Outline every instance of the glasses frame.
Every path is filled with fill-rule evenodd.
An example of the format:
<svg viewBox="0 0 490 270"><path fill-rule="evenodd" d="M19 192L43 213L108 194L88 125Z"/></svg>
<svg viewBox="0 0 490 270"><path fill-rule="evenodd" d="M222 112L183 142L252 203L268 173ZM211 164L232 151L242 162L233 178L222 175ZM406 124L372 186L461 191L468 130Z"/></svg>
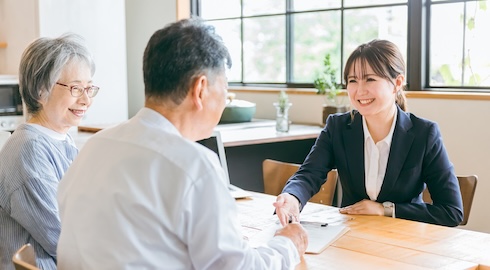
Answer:
<svg viewBox="0 0 490 270"><path fill-rule="evenodd" d="M97 95L100 88L100 87L94 85L84 88L79 85L73 85L71 86L57 82L55 84L66 87L70 90L70 94L74 97L78 98L82 96L83 96L84 93L87 93L88 98L92 98L96 96ZM73 89L74 87L82 88L83 90L79 96L78 94L78 96L74 94ZM88 92L92 90L92 95L90 95L90 92Z"/></svg>

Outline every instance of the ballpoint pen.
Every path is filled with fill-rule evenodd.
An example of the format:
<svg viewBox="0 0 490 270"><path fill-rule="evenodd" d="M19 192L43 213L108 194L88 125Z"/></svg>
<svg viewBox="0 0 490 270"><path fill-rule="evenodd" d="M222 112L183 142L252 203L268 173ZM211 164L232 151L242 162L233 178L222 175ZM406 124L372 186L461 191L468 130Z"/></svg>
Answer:
<svg viewBox="0 0 490 270"><path fill-rule="evenodd" d="M300 224L307 225L317 225L321 227L325 227L328 226L328 223L309 221L300 221Z"/></svg>

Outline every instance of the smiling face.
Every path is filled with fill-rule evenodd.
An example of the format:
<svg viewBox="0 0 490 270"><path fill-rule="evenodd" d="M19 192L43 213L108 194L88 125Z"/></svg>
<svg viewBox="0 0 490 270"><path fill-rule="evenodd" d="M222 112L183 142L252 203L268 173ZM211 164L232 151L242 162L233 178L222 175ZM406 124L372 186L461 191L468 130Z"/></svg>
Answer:
<svg viewBox="0 0 490 270"><path fill-rule="evenodd" d="M42 104L42 108L39 113L34 116L29 122L38 124L53 130L59 133L67 133L70 128L79 124L85 113L92 103L92 98L88 97L86 92L80 97L73 97L70 92L70 88L62 85L54 84L49 96L45 97L41 97L40 103ZM74 60L68 63L62 71L60 76L56 82L70 86L78 85L84 88L92 85L92 81L91 68L85 63Z"/></svg>
<svg viewBox="0 0 490 270"><path fill-rule="evenodd" d="M395 106L395 99L397 91L401 91L401 87L403 80L403 76L399 75L396 79L392 80L387 79L376 74L368 63L363 64L359 59L350 68L347 78L347 90L351 104L358 110L360 114L366 117L375 117L375 116L388 114L394 110Z"/></svg>

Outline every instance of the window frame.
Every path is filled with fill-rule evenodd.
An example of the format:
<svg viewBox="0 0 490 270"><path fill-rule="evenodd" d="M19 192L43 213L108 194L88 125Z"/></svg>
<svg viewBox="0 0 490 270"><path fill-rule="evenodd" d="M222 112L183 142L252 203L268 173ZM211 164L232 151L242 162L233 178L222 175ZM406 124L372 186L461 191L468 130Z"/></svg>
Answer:
<svg viewBox="0 0 490 270"><path fill-rule="evenodd" d="M233 87L246 88L285 88L304 89L309 91L314 88L313 83L292 83L293 61L292 57L293 53L291 39L293 35L293 24L292 15L310 12L337 10L341 10L341 37L340 45L343 51L344 37L344 11L351 9L382 7L407 6L407 57L406 61L407 69L407 90L414 91L431 91L438 92L490 93L490 88L484 86L480 87L462 86L457 87L443 86L433 87L429 86L430 70L430 20L431 16L430 12L432 5L448 3L467 2L480 1L478 0L450 0L434 2L430 0L409 0L405 3L382 4L372 5L361 5L353 7L346 7L323 9L304 11L297 11L291 12L291 5L293 0L286 0L286 12L281 14L286 15L286 83L257 83L243 82L244 72L244 67L241 68L241 73L242 82L230 82L229 85ZM191 16L200 16L201 4L202 0L191 0ZM243 16L243 8L240 17L231 17L225 19L236 19L253 18L273 15L273 14L250 16ZM341 56L341 63L345 63L344 54L342 51ZM343 67L338 67L341 73L341 79L343 75ZM241 38L243 41L243 23L242 28ZM218 21L224 19L213 19L209 21ZM242 52L242 66L244 64Z"/></svg>

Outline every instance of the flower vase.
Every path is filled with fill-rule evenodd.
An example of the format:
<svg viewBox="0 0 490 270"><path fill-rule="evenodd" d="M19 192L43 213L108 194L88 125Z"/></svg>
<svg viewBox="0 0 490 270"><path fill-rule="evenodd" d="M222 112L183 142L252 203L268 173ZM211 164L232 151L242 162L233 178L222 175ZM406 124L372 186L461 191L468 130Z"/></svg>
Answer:
<svg viewBox="0 0 490 270"><path fill-rule="evenodd" d="M292 103L281 104L281 105L277 102L273 103L276 109L276 131L279 132L288 132L289 130L290 123L288 115L288 111L289 109L292 105Z"/></svg>

